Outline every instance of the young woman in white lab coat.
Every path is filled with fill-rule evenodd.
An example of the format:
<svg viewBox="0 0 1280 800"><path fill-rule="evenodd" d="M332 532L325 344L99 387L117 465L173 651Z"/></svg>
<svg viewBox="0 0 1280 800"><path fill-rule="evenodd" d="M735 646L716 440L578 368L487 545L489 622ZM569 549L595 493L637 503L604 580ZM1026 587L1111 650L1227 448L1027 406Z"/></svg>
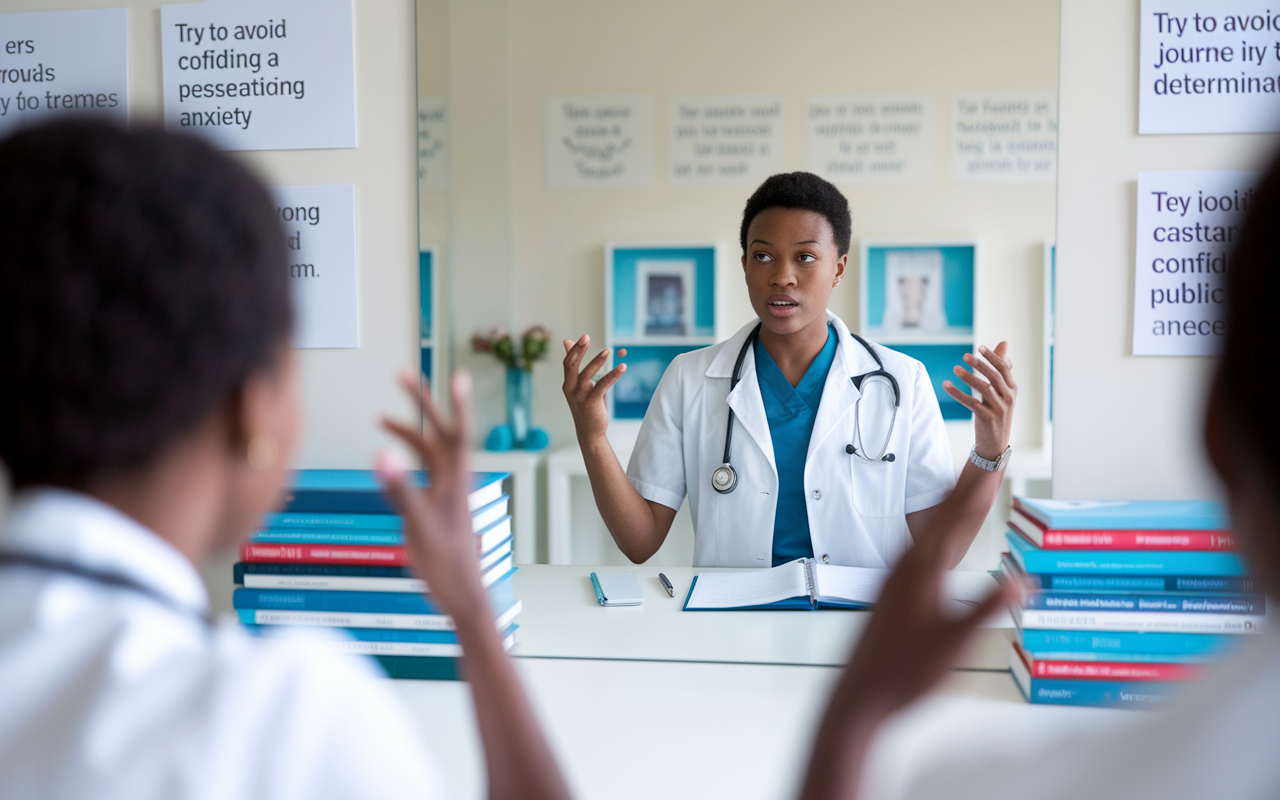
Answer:
<svg viewBox="0 0 1280 800"><path fill-rule="evenodd" d="M844 322L826 309L832 292L845 275L851 236L848 203L833 185L807 172L771 176L748 201L741 229L742 267L753 309L758 317L725 342L677 357L665 373L649 405L629 466L625 472L605 437L608 420L604 394L627 369L624 363L594 381L611 353L604 349L580 370L591 340L565 341L564 385L597 505L620 550L639 564L659 549L684 498L688 496L695 529L694 566L768 567L799 557L814 557L827 564L889 567L924 529L929 517L942 512L964 532L949 540L949 562L960 561L996 497L1009 451L1010 422L1017 392L1005 343L964 357L972 372L957 365L954 374L974 391L970 395L947 380L946 392L974 413L976 444L957 482L939 406L923 364L898 352L853 338ZM730 457L725 458L726 432L733 427ZM718 487L712 478L728 461L733 474L721 472ZM868 379L881 370L893 379Z"/></svg>

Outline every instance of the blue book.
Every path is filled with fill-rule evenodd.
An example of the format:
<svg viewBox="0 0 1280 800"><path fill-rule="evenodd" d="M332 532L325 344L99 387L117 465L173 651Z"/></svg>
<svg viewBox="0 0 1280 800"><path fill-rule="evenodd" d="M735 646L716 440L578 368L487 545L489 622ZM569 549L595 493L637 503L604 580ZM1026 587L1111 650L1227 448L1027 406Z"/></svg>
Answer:
<svg viewBox="0 0 1280 800"><path fill-rule="evenodd" d="M1066 591L1031 591L1023 593L1022 608L1030 609L1076 611L1117 611L1261 615L1265 613L1265 595L1182 595L1170 593L1156 594L1094 593Z"/></svg>
<svg viewBox="0 0 1280 800"><path fill-rule="evenodd" d="M1055 573L1028 574L1022 571L1009 553L1002 555L1002 570L1034 588L1058 591L1100 592L1161 592L1227 594L1256 594L1259 590L1254 579L1248 576L1204 576L1082 575Z"/></svg>
<svg viewBox="0 0 1280 800"><path fill-rule="evenodd" d="M1152 632L1108 632L1019 629L1014 632L1017 639L1026 651L1035 653L1056 652L1086 653L1095 654L1098 660L1120 660L1116 656L1129 655L1215 657L1225 653L1241 641L1242 637L1226 634L1195 634Z"/></svg>
<svg viewBox="0 0 1280 800"><path fill-rule="evenodd" d="M402 518L396 514L354 514L299 512L280 512L267 514L263 524L263 528L307 529L330 530L375 530L399 532L403 526Z"/></svg>
<svg viewBox="0 0 1280 800"><path fill-rule="evenodd" d="M233 606L236 610L307 611L427 615L440 615L445 614L429 596L413 593L266 589L239 588L233 592ZM504 607L514 600L512 576L517 571L513 568L488 589L490 600L497 607Z"/></svg>
<svg viewBox="0 0 1280 800"><path fill-rule="evenodd" d="M463 660L459 658L443 657L394 656L375 655L374 658L389 678L399 680L435 680L466 681L463 671Z"/></svg>
<svg viewBox="0 0 1280 800"><path fill-rule="evenodd" d="M381 530L336 530L314 529L269 528L252 533L249 538L250 543L291 543L396 546L403 544L403 536L399 531Z"/></svg>
<svg viewBox="0 0 1280 800"><path fill-rule="evenodd" d="M1020 511L1052 530L1226 530L1231 527L1225 507L1220 503L1209 501L1075 501L1017 497L1015 501Z"/></svg>
<svg viewBox="0 0 1280 800"><path fill-rule="evenodd" d="M370 470L300 470L295 473L286 497L284 512L383 514L395 514L396 510L384 494L376 473ZM502 497L502 482L507 473L474 473L474 486L467 498L472 513ZM420 486L428 486L429 478L425 471L409 472L410 480Z"/></svg>
<svg viewBox="0 0 1280 800"><path fill-rule="evenodd" d="M1246 574L1244 563L1237 554L1224 552L1192 551L1138 551L1042 550L1012 530L1006 530L1006 538L1010 547L1010 555L1024 572L1034 574L1040 573L1097 575L1116 574L1140 575L1217 576L1238 576Z"/></svg>
<svg viewBox="0 0 1280 800"><path fill-rule="evenodd" d="M1032 704L1068 705L1136 709L1158 709L1167 705L1184 685L1175 683L1135 681L1088 680L1033 677L1028 667L1016 650L1011 647L1011 672L1023 695Z"/></svg>
<svg viewBox="0 0 1280 800"><path fill-rule="evenodd" d="M243 585L245 574L300 575L312 575L389 578L414 578L416 576L411 567L370 565L348 565L248 562L238 562L233 567L234 583Z"/></svg>

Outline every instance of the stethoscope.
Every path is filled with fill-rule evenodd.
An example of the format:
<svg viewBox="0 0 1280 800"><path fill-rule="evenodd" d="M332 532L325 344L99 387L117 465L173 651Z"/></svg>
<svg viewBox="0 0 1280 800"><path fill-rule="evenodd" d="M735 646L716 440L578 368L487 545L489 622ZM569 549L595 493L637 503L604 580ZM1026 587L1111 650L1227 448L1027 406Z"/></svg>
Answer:
<svg viewBox="0 0 1280 800"><path fill-rule="evenodd" d="M212 619L178 603L172 598L144 584L120 574L101 571L70 562L48 558L32 554L16 552L0 552L0 566L22 566L44 571L69 575L94 583L130 591L143 595L157 603L181 614L198 618L205 626L212 627L214 623Z"/></svg>
<svg viewBox="0 0 1280 800"><path fill-rule="evenodd" d="M895 378L884 369L883 362L868 342L858 335L851 332L851 336L871 355L877 366L876 370L850 378L861 394L855 404L854 443L847 444L845 449L847 453L868 463L896 461L893 453L886 453L900 404L900 390ZM886 383L891 387L893 395L893 408L887 432L876 453L872 456L862 441L859 410L868 382ZM731 447L735 416L731 407L728 416L722 465L713 471L711 483L714 489L723 495L732 492L738 484L737 472L731 463ZM737 356L731 378L730 393L739 382L741 367L746 354L757 338L761 326L757 325L748 336Z"/></svg>

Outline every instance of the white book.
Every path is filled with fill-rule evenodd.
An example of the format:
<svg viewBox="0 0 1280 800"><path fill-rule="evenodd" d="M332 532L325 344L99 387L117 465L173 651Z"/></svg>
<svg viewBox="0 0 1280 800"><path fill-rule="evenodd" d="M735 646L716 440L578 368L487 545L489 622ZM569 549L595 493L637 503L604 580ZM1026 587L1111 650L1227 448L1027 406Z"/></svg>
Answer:
<svg viewBox="0 0 1280 800"><path fill-rule="evenodd" d="M348 612L268 610L258 609L253 612L253 623L261 625L294 625L320 627L402 629L422 630L456 630L452 618L446 615L430 615ZM522 608L522 601L516 601L513 606L495 620L497 629L504 629L512 623Z"/></svg>
<svg viewBox="0 0 1280 800"><path fill-rule="evenodd" d="M243 579L245 588L335 591L358 591L400 593L429 594L429 590L425 581L419 578L397 577L379 577L303 574L245 573ZM486 589L508 573L514 564L511 555L511 542L509 541L494 550L491 554L481 561L481 583Z"/></svg>
<svg viewBox="0 0 1280 800"><path fill-rule="evenodd" d="M329 642L323 642L322 646L334 652L363 655L439 657L460 657L464 654L461 645L454 643L425 643L352 640L338 640ZM515 644L515 632L507 636L502 642L504 650L510 650Z"/></svg>
<svg viewBox="0 0 1280 800"><path fill-rule="evenodd" d="M1067 612L1051 610L1014 608L1014 614L1023 629L1075 630L1089 630L1123 632L1160 632L1228 634L1255 634L1261 632L1266 616L1256 615L1162 612L1131 612L1127 611L1089 612Z"/></svg>

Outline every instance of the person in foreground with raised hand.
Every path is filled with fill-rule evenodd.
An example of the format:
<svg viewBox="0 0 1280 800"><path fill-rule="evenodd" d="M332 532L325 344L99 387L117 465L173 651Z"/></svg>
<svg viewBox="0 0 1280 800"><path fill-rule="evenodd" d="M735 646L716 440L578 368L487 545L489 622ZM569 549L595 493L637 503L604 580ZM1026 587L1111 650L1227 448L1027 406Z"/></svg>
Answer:
<svg viewBox="0 0 1280 800"><path fill-rule="evenodd" d="M475 545L467 499L472 475L468 464L471 441L469 374L460 372L451 379L450 394L455 421L449 425L414 376L404 375L401 382L420 406L424 421L422 432L410 424L388 420L383 424L419 456L431 477L429 489L411 487L403 470L387 455L379 459L378 471L405 523L406 542L416 569L427 581L433 596L454 619L484 745L491 798L568 798L567 789L498 633L476 568Z"/></svg>
<svg viewBox="0 0 1280 800"><path fill-rule="evenodd" d="M1190 688L1165 712L1132 714L1132 723L1086 738L1054 742L1042 752L1001 753L985 763L972 759L922 775L905 795L912 800L980 798L984 800L1076 800L1087 797L1132 800L1256 800L1280 798L1280 626L1269 625L1203 683ZM1210 390L1202 434L1209 462L1225 487L1233 529L1257 587L1271 598L1280 597L1280 419L1274 408L1280 362L1280 329L1274 323L1273 300L1280 292L1280 162L1275 161L1258 187L1234 250L1227 279L1225 343ZM869 746L882 722L938 683L980 620L1012 596L1012 586L995 591L977 611L960 620L947 618L939 603L948 539L958 533L947 519L931 519L932 533L908 552L886 584L870 622L832 696L818 733L802 799L858 798Z"/></svg>
<svg viewBox="0 0 1280 800"><path fill-rule="evenodd" d="M0 141L0 422L0 456L15 490L0 543L0 798L156 800L337 800L445 797L444 777L397 693L369 659L335 653L316 629L280 629L281 636L253 637L235 619L210 620L208 595L194 565L241 542L281 500L298 439L300 419L287 253L271 194L239 161L198 139L151 128L77 118L29 127ZM432 488L418 493L385 461L381 471L406 519L405 531L414 567L456 623L488 760L490 797L562 800L567 791L500 642L480 581L467 505L467 379L460 375L451 387L457 422L447 424L410 378L407 384L426 417L425 430L387 423L432 470Z"/></svg>

